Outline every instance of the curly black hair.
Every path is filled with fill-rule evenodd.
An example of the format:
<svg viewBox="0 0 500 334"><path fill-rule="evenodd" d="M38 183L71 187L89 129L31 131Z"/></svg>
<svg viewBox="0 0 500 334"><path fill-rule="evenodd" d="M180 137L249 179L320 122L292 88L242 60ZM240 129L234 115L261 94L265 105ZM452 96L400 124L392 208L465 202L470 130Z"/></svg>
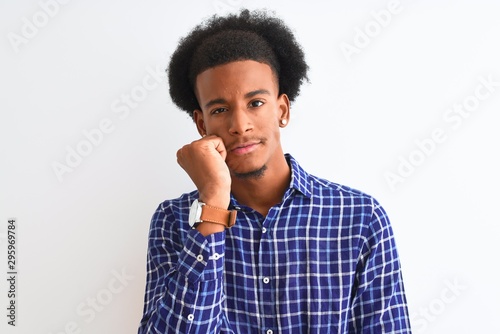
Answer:
<svg viewBox="0 0 500 334"><path fill-rule="evenodd" d="M209 68L239 60L254 60L269 65L278 79L279 89L279 94L286 93L292 102L299 95L300 87L304 80L308 81L307 73L308 69L303 50L296 40L292 32L281 19L270 15L265 11L251 11L244 9L238 14L231 14L222 17L215 15L196 27L185 37L180 40L177 48L172 55L167 69L169 84L169 93L174 103L192 117L194 110L200 108L194 92L196 76L200 73Z"/></svg>

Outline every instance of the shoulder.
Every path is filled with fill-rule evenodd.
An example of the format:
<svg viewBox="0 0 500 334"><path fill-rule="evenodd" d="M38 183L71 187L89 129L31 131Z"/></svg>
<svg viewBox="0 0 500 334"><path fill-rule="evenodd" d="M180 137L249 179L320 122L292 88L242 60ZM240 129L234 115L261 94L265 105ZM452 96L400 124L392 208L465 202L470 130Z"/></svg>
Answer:
<svg viewBox="0 0 500 334"><path fill-rule="evenodd" d="M313 203L324 205L330 205L337 209L342 210L344 214L351 216L362 218L368 225L378 225L377 229L384 228L383 225L389 225L389 220L386 211L377 199L373 195L358 189L309 174L309 181Z"/></svg>
<svg viewBox="0 0 500 334"><path fill-rule="evenodd" d="M311 183L312 189L322 192L327 192L336 193L340 196L341 195L349 197L356 197L369 199L373 199L373 197L367 193L358 189L323 178L310 174L309 175L309 180Z"/></svg>
<svg viewBox="0 0 500 334"><path fill-rule="evenodd" d="M341 201L344 203L351 203L355 205L367 205L374 208L379 205L378 201L370 194L358 189L342 184L338 183L313 175L309 174L309 181L312 195L323 199L328 198L336 199Z"/></svg>
<svg viewBox="0 0 500 334"><path fill-rule="evenodd" d="M318 177L310 175L310 179L312 197L312 201L315 205L323 207L330 207L332 214L340 219L350 221L353 225L361 227L360 233L368 238L375 237L375 240L392 235L392 227L388 216L385 210L378 200L373 196L363 191Z"/></svg>
<svg viewBox="0 0 500 334"><path fill-rule="evenodd" d="M348 214L354 214L371 215L380 205L378 201L371 195L361 190L325 179L309 173L301 167L299 163L289 153L286 156L290 164L292 171L292 177L291 186L304 195L312 200L313 205L333 207L337 209L344 209L348 210Z"/></svg>

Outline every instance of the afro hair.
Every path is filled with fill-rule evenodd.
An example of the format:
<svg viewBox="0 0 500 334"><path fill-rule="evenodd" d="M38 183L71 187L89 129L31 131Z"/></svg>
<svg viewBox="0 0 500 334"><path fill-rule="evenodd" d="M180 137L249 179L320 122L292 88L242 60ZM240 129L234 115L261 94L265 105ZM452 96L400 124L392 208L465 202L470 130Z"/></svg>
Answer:
<svg viewBox="0 0 500 334"><path fill-rule="evenodd" d="M254 60L269 65L278 79L279 89L279 94L286 93L290 101L294 101L300 92L300 87L304 80L308 81L307 74L308 66L305 61L304 53L291 31L280 18L270 16L266 11L251 11L244 9L238 14L231 14L223 17L214 15L203 23L197 26L185 37L181 39L177 48L172 55L167 69L169 84L169 93L174 103L192 117L193 111L200 108L194 90L197 75L209 68L240 60Z"/></svg>

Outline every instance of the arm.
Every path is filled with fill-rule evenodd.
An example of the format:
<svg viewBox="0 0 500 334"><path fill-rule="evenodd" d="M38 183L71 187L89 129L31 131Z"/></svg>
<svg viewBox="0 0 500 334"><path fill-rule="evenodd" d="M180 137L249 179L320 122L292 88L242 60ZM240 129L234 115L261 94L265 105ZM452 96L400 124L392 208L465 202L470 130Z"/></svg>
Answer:
<svg viewBox="0 0 500 334"><path fill-rule="evenodd" d="M200 223L195 230L187 228L187 216L185 212L190 203L185 200L183 204L171 205L167 208L161 206L153 217L150 231L148 251L148 268L144 313L138 334L155 333L210 333L218 331L223 327L227 328L227 321L222 309L223 295L222 277L225 246L224 226L207 222ZM228 168L225 162L226 152L222 140L215 136L209 136L184 146L177 153L177 161L195 183L201 200L214 207L227 208L229 204L230 188L231 181ZM180 214L179 206L184 207L184 215Z"/></svg>
<svg viewBox="0 0 500 334"><path fill-rule="evenodd" d="M392 230L387 215L381 206L374 200L373 210L370 223L367 227L362 252L357 271L357 289L353 298L351 313L350 328L350 333L411 333L409 318L399 259Z"/></svg>
<svg viewBox="0 0 500 334"><path fill-rule="evenodd" d="M228 325L222 308L223 295L222 282L225 237L225 233L216 233L205 237L196 230L178 231L176 226L183 225L174 223L175 216L172 212L166 213L164 207L160 206L153 217L150 232L148 250L147 276L144 311L138 334L163 333L213 333Z"/></svg>

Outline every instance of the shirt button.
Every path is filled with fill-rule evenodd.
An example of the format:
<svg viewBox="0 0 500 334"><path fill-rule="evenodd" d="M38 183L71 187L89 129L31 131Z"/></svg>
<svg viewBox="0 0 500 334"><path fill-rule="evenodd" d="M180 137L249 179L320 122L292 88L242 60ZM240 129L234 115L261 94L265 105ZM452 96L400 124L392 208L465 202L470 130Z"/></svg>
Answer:
<svg viewBox="0 0 500 334"><path fill-rule="evenodd" d="M197 256L197 260L200 262L202 262L204 258L203 259L203 254L202 256L201 254Z"/></svg>
<svg viewBox="0 0 500 334"><path fill-rule="evenodd" d="M273 334L273 330L269 329L266 331L266 334Z"/></svg>
<svg viewBox="0 0 500 334"><path fill-rule="evenodd" d="M215 260L218 260L220 257L221 256L217 253L216 252L213 256L214 261Z"/></svg>
<svg viewBox="0 0 500 334"><path fill-rule="evenodd" d="M264 277L263 280L264 283L267 284L271 281L270 280L268 277Z"/></svg>
<svg viewBox="0 0 500 334"><path fill-rule="evenodd" d="M267 230L264 226L262 229L262 233L266 233L267 231Z"/></svg>
<svg viewBox="0 0 500 334"><path fill-rule="evenodd" d="M189 321L193 321L194 319L194 315L193 314L189 314L187 318Z"/></svg>

